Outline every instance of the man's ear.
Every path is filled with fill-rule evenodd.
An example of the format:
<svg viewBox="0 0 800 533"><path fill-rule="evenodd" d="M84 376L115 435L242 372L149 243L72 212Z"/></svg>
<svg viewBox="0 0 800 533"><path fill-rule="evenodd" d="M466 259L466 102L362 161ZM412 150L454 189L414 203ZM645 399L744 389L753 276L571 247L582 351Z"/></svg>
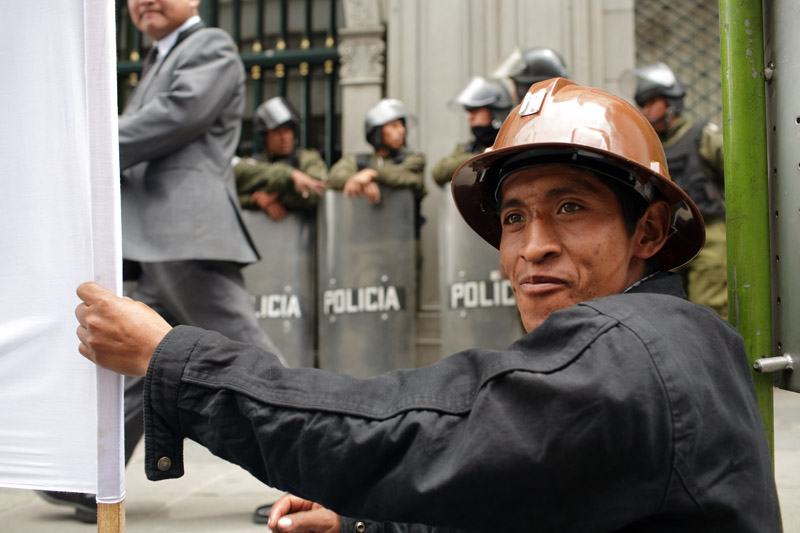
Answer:
<svg viewBox="0 0 800 533"><path fill-rule="evenodd" d="M654 256L664 245L669 235L670 219L670 207L666 201L660 200L650 204L644 214L637 223L636 229L633 240L633 256L640 259L646 260Z"/></svg>

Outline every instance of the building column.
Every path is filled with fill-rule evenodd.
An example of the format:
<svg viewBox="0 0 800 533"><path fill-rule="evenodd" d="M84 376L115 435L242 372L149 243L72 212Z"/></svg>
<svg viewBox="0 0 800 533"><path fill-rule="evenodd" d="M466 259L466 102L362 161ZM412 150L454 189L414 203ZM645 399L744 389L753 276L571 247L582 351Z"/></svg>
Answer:
<svg viewBox="0 0 800 533"><path fill-rule="evenodd" d="M379 4L376 0L343 0L345 27L339 29L339 48L340 59L339 78L342 102L342 154L373 151L371 146L366 142L364 128L364 118L368 110L383 97L383 92L385 73L385 27L381 20Z"/></svg>

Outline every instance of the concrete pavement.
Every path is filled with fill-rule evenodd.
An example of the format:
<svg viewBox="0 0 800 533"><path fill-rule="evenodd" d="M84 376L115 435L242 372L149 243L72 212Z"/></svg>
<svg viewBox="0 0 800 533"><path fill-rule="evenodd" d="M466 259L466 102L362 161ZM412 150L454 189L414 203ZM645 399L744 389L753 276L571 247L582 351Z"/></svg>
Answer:
<svg viewBox="0 0 800 533"><path fill-rule="evenodd" d="M143 449L140 445L127 470L126 520L128 533L191 532L242 533L266 530L265 526L252 524L251 515L256 506L275 501L282 493L264 486L243 470L213 456L201 447L187 440L185 453L186 473L181 479L156 482L147 481L143 472ZM776 476L782 508L785 533L800 533L800 394L775 390L775 420ZM6 489L0 488L0 533L88 533L96 530L96 526L80 523L73 519L74 509L48 504L31 491Z"/></svg>
<svg viewBox="0 0 800 533"><path fill-rule="evenodd" d="M775 427L775 460L776 480L780 499L785 533L800 533L800 394L776 389L774 397Z"/></svg>
<svg viewBox="0 0 800 533"><path fill-rule="evenodd" d="M187 440L185 450L186 474L180 479L152 482L146 479L143 467L143 443L136 451L126 471L126 529L127 533L192 532L243 533L269 530L252 522L251 515L257 506L272 502L281 496L282 492L266 487L241 468L211 455L205 448ZM0 533L90 533L97 530L97 526L81 523L74 519L74 508L50 505L32 491L24 490L0 489Z"/></svg>

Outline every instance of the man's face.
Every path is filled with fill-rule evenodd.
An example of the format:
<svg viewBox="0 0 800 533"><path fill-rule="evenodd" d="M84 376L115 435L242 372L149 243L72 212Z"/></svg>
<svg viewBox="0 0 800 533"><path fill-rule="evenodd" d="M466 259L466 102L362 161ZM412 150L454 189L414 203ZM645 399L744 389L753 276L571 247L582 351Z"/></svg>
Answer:
<svg viewBox="0 0 800 533"><path fill-rule="evenodd" d="M191 16L196 14L200 0L128 0L128 6L132 21L138 29L155 40L160 40L177 28Z"/></svg>
<svg viewBox="0 0 800 533"><path fill-rule="evenodd" d="M286 124L267 131L266 136L266 148L269 155L274 156L285 156L290 154L294 148L295 140L294 128L290 124Z"/></svg>
<svg viewBox="0 0 800 533"><path fill-rule="evenodd" d="M666 120L662 120L665 116L667 112L668 106L667 100L662 96L655 96L645 101L641 109L642 113L653 126L657 133L662 133L666 131L669 125Z"/></svg>
<svg viewBox="0 0 800 533"><path fill-rule="evenodd" d="M482 107L480 108L475 108L468 110L468 114L470 127L476 127L489 126L492 122L492 118L491 111L486 107Z"/></svg>
<svg viewBox="0 0 800 533"><path fill-rule="evenodd" d="M399 150L404 146L405 142L406 130L402 119L397 119L385 124L382 128L382 135L383 145L390 150Z"/></svg>
<svg viewBox="0 0 800 533"><path fill-rule="evenodd" d="M502 233L500 248L501 263L508 274L526 330L530 331L538 326L553 312L593 298L619 293L638 280L642 272L632 268L633 238L626 229L618 200L612 190L593 174L583 169L563 166L548 166L521 170L513 174L503 182L500 210Z"/></svg>

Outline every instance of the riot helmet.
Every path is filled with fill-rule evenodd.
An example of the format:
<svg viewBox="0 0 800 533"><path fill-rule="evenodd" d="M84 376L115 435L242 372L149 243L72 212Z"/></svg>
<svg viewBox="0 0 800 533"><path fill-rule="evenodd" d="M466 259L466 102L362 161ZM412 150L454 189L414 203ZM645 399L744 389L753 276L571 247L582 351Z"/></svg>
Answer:
<svg viewBox="0 0 800 533"><path fill-rule="evenodd" d="M493 76L498 78L503 77L511 78L515 84L518 101L523 98L531 84L547 79L557 77L568 78L568 71L565 61L555 50L545 47L535 47L522 50L516 47L495 72Z"/></svg>
<svg viewBox="0 0 800 533"><path fill-rule="evenodd" d="M493 124L498 130L513 105L508 91L499 80L493 79L488 79L478 76L472 79L463 90L459 93L455 99L457 103L463 106L468 110L482 107L486 107L491 111Z"/></svg>
<svg viewBox="0 0 800 533"><path fill-rule="evenodd" d="M296 129L299 124L299 116L286 98L278 96L269 99L262 103L257 109L255 113L256 123L256 131L265 132L287 124L289 124Z"/></svg>
<svg viewBox="0 0 800 533"><path fill-rule="evenodd" d="M409 115L403 103L399 99L386 98L381 100L367 112L365 119L365 132L366 140L377 150L383 145L382 127L386 124L395 120L402 120L405 124Z"/></svg>
<svg viewBox="0 0 800 533"><path fill-rule="evenodd" d="M685 89L670 68L663 61L627 71L622 76L621 83L623 90L630 91L631 87L635 85L634 99L641 108L648 99L657 96L662 96L669 99L682 99L685 95Z"/></svg>
<svg viewBox="0 0 800 533"><path fill-rule="evenodd" d="M662 248L653 258L657 268L666 270L676 268L690 261L702 248L705 238L704 222L697 207L685 191L673 183L668 173L665 154L659 137L643 115L627 101L598 89L580 86L561 77L540 82L531 87L521 103L509 114L498 135L493 148L468 160L453 174L452 191L457 208L471 228L494 247L499 247L502 232L498 206L498 192L503 180L515 171L538 166L561 165L582 167L592 171L602 179L615 180L634 191L649 204L660 199L666 200L671 210L671 225L669 237Z"/></svg>
<svg viewBox="0 0 800 533"><path fill-rule="evenodd" d="M685 95L685 89L672 70L663 62L659 62L623 72L620 81L620 86L627 95L633 93L634 99L639 107L643 107L647 101L659 95L665 99L667 106L666 113L652 122L655 126L662 121L668 125L673 117L681 114L683 110L683 99Z"/></svg>

